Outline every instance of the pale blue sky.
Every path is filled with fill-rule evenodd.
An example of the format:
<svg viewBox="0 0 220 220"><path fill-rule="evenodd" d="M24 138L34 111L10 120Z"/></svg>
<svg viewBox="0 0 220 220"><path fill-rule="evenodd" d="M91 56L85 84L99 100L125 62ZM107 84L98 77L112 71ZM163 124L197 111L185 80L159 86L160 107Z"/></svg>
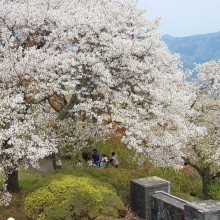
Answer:
<svg viewBox="0 0 220 220"><path fill-rule="evenodd" d="M161 26L159 30L162 34L169 34L177 37L188 36L198 34L202 34L216 32L220 31L220 0L139 0L139 6L146 8L147 10L146 16L150 18L157 16L162 18L162 22Z"/></svg>

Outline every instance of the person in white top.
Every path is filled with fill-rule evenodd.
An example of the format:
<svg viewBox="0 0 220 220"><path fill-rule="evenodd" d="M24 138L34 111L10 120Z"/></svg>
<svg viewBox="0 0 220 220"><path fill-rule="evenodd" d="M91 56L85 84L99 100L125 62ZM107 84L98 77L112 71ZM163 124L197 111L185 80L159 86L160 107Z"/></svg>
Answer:
<svg viewBox="0 0 220 220"><path fill-rule="evenodd" d="M82 167L83 165L81 161L82 160L78 160L78 162L76 164L77 167Z"/></svg>
<svg viewBox="0 0 220 220"><path fill-rule="evenodd" d="M99 162L99 167L102 168L104 168L108 162L108 159L106 155L104 154L102 154L100 164Z"/></svg>
<svg viewBox="0 0 220 220"><path fill-rule="evenodd" d="M112 156L111 161L112 165L116 168L118 168L119 162L117 156L115 152L112 152L111 154Z"/></svg>

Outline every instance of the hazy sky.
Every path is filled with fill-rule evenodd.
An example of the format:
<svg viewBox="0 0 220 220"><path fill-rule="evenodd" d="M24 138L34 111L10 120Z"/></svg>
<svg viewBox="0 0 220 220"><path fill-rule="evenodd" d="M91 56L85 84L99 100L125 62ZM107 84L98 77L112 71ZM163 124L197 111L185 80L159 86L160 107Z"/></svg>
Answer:
<svg viewBox="0 0 220 220"><path fill-rule="evenodd" d="M139 5L147 9L148 11L146 14L147 17L153 17L158 16L162 18L162 22L161 26L159 30L162 34L169 34L173 36L188 36L198 34L202 34L216 32L220 31L220 0L139 0Z"/></svg>

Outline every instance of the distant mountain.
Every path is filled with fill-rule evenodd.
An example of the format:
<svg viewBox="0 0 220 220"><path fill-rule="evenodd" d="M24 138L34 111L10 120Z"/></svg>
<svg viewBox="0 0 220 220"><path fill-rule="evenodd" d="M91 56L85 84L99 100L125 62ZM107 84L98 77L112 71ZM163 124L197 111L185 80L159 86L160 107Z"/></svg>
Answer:
<svg viewBox="0 0 220 220"><path fill-rule="evenodd" d="M173 37L169 35L165 35L162 37L165 42L172 53L173 52L178 53L181 55L184 66L184 68L192 69L195 66L194 63L200 63L207 62L211 60L216 60L220 59L220 32L216 32L218 33L212 33L201 35L197 35L186 37Z"/></svg>

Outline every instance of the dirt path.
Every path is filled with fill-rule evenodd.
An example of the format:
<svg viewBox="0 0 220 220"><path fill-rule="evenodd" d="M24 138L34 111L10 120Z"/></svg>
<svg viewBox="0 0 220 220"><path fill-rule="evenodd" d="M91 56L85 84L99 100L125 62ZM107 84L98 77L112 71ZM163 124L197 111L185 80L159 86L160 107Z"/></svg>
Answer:
<svg viewBox="0 0 220 220"><path fill-rule="evenodd" d="M54 171L52 158L43 158L45 159L41 159L39 160L40 168L38 169L30 167L30 170L32 170L36 172L43 173L52 173Z"/></svg>

